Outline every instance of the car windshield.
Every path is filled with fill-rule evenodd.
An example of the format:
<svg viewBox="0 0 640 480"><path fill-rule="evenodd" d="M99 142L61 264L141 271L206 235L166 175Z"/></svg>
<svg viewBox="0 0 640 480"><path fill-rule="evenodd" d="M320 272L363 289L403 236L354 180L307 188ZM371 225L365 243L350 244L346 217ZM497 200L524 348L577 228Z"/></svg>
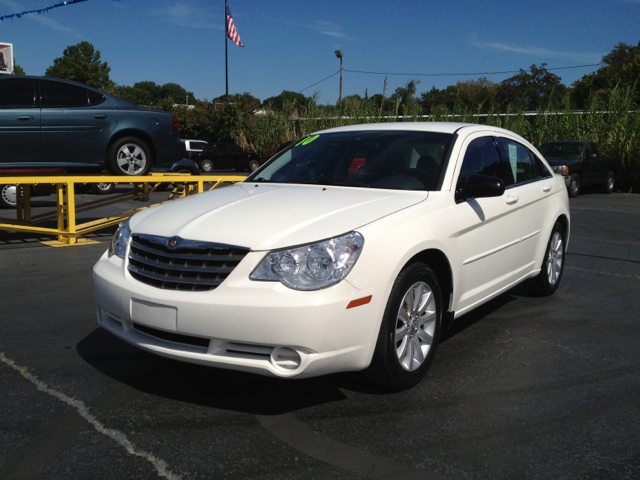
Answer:
<svg viewBox="0 0 640 480"><path fill-rule="evenodd" d="M252 182L274 182L281 183L334 185L388 189L417 190L436 190L440 176L453 135L444 133L409 131L357 131L359 132L323 133L310 136L298 142L291 148L275 158L260 171L247 179Z"/></svg>
<svg viewBox="0 0 640 480"><path fill-rule="evenodd" d="M560 142L556 143L547 143L542 145L539 152L545 157L555 158L578 159L580 158L582 150L582 144L576 143L571 143Z"/></svg>

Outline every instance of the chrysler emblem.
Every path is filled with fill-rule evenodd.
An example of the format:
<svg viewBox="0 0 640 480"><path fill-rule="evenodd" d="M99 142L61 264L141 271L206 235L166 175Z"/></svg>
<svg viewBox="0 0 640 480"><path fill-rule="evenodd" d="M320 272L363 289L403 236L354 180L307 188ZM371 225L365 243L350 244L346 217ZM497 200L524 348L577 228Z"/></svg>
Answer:
<svg viewBox="0 0 640 480"><path fill-rule="evenodd" d="M177 247L179 243L179 239L176 237L172 237L168 242L168 247L172 249L173 249Z"/></svg>

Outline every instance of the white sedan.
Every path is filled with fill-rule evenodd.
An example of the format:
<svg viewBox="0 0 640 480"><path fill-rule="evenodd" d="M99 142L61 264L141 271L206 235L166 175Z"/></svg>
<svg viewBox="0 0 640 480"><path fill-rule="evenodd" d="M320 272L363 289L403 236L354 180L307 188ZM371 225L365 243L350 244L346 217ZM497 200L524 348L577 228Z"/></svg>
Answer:
<svg viewBox="0 0 640 480"><path fill-rule="evenodd" d="M111 333L144 350L178 360L281 377L301 378L341 371L365 370L377 381L396 388L407 388L422 380L432 361L441 335L455 319L526 280L538 294L551 295L561 281L570 223L567 191L563 181L529 142L512 132L489 126L449 123L388 123L340 127L311 134L277 155L241 183L144 210L120 225L110 247L95 266L93 287L99 324Z"/></svg>

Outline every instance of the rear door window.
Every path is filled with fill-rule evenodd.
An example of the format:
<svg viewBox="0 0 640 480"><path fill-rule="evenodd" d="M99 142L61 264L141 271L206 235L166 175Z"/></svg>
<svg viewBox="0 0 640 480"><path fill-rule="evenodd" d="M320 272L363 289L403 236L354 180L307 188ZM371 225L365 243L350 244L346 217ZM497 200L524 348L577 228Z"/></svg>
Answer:
<svg viewBox="0 0 640 480"><path fill-rule="evenodd" d="M536 180L541 176L533 159L530 155L528 149L524 146L514 141L503 138L496 138L502 155L507 164L515 184L520 184L531 181Z"/></svg>
<svg viewBox="0 0 640 480"><path fill-rule="evenodd" d="M44 107L54 107L58 108L63 107L84 107L89 106L89 98L86 89L76 85L53 81L44 81L45 91L45 98Z"/></svg>

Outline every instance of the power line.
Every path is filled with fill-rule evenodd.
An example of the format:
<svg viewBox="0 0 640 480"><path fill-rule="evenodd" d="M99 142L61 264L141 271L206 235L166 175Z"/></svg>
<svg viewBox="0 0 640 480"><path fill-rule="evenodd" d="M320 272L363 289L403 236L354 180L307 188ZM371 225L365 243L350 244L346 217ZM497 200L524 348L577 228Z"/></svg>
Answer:
<svg viewBox="0 0 640 480"><path fill-rule="evenodd" d="M429 74L421 73L404 73L382 72L376 72L357 70L344 69L344 72L392 76L423 76L427 77L448 76L476 76L487 75L504 74L519 73L522 71L520 70L487 72L467 73L433 73ZM599 66L603 64L603 62L599 62L601 63L579 65L577 66L568 66L562 67L546 68L547 71L573 69ZM340 73L340 69L337 72L313 84L306 87L298 92L300 93L331 78Z"/></svg>
<svg viewBox="0 0 640 480"><path fill-rule="evenodd" d="M340 70L338 70L338 71L331 75L313 84L306 87L299 91L299 93L301 93L305 90L319 84L332 77L340 73Z"/></svg>
<svg viewBox="0 0 640 480"><path fill-rule="evenodd" d="M488 75L501 74L520 73L521 70L487 72L467 73L408 73L377 72L376 72L344 69L344 72L394 76L424 76L428 77L443 76L471 76ZM589 64L574 66L546 68L547 71L556 70L573 69L590 67L602 65L602 62L594 64Z"/></svg>

